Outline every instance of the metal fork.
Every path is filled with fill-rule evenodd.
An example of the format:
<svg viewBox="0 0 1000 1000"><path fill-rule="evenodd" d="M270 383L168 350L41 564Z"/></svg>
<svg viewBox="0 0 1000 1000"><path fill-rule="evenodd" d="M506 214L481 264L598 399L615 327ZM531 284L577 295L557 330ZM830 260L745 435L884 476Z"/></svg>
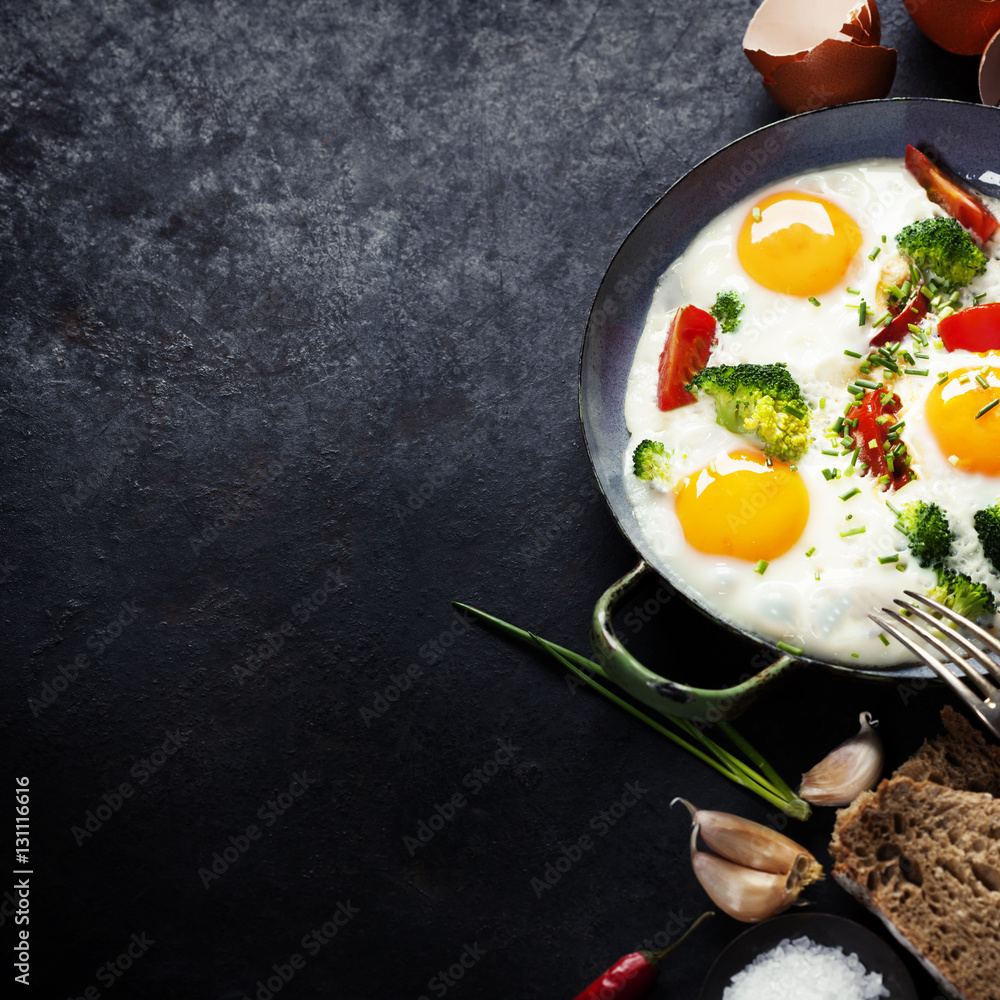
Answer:
<svg viewBox="0 0 1000 1000"><path fill-rule="evenodd" d="M960 668L971 683L984 696L981 701L951 668L913 640L888 620L873 613L870 618L914 653L949 685L954 693L976 714L993 734L1000 738L1000 672L1000 666L979 647L939 618L918 606L896 599L894 603L908 611L908 618L889 608L881 608L882 613L893 621L903 625L944 655L945 659ZM1000 656L1000 642L982 628L933 599L913 591L903 591L906 596L929 607L955 624L965 629L989 650ZM912 616L922 619L969 654L968 660L959 656L936 635L914 623ZM985 670L985 675L973 665L972 660Z"/></svg>

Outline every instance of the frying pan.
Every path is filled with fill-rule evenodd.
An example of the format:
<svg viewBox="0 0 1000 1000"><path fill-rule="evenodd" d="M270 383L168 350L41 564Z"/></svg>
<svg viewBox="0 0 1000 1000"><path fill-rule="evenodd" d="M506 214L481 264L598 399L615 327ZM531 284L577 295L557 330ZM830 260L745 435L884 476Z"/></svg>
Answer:
<svg viewBox="0 0 1000 1000"><path fill-rule="evenodd" d="M708 157L675 183L632 229L613 258L595 297L586 329L580 366L580 409L586 445L594 474L619 528L640 555L637 566L605 591L594 610L591 639L600 662L622 688L651 708L668 715L715 720L736 717L771 682L797 666L812 665L880 680L932 677L927 667L913 663L880 669L850 666L813 657L783 655L770 639L749 631L703 605L684 579L659 561L644 538L624 491L622 458L628 439L623 410L627 378L658 277L707 223L731 204L762 187L790 175L854 160L881 156L902 157L908 143L916 145L987 195L1000 196L1000 109L946 100L901 98L841 105L788 118L746 135ZM713 691L676 683L646 668L627 652L614 633L611 618L615 605L643 579L657 572L712 622L772 650L778 659L759 673L733 687Z"/></svg>

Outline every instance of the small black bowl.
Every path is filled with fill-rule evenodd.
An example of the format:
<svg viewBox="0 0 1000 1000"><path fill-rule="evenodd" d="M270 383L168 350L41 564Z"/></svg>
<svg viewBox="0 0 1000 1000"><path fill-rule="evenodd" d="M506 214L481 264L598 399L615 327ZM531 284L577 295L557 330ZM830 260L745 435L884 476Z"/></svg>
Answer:
<svg viewBox="0 0 1000 1000"><path fill-rule="evenodd" d="M715 961L702 987L699 1000L720 1000L732 977L752 962L757 956L770 950L783 940L806 936L816 943L829 947L841 947L846 955L855 953L867 971L880 973L890 996L882 1000L918 1000L912 979L900 959L885 941L857 923L837 916L816 913L780 916L754 925L734 939Z"/></svg>

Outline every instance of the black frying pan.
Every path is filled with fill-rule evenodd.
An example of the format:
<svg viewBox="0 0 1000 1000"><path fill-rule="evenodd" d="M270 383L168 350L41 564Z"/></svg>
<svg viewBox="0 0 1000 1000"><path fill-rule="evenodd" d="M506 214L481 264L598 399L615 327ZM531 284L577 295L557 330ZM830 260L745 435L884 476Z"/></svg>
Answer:
<svg viewBox="0 0 1000 1000"><path fill-rule="evenodd" d="M645 543L624 491L621 458L628 441L623 408L627 378L658 276L678 257L702 228L729 205L768 184L794 174L863 158L903 155L908 142L937 155L955 173L989 195L1000 196L1000 109L938 99L895 99L842 105L791 117L749 134L702 161L668 190L631 231L613 259L598 290L588 322L581 358L580 407L586 444L597 481L622 532L640 554L639 565L605 592L594 610L592 637L596 652L615 681L637 699L664 714L715 719L736 717L765 685L797 665L809 664L881 680L933 677L928 667L915 664L879 669L851 666L814 658L784 656L770 640L750 632L701 605L686 581L659 561ZM627 653L609 624L614 605L645 576L657 572L713 622L772 649L778 660L749 680L725 690L707 690L677 684L647 669Z"/></svg>

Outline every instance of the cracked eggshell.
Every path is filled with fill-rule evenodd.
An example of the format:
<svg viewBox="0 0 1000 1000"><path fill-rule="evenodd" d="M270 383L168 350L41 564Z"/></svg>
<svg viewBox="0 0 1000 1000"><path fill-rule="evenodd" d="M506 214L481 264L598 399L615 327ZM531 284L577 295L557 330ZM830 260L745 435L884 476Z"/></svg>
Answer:
<svg viewBox="0 0 1000 1000"><path fill-rule="evenodd" d="M1000 28L1000 0L904 0L904 5L911 18L925 36L939 46L952 53L962 55L982 55L992 37Z"/></svg>
<svg viewBox="0 0 1000 1000"><path fill-rule="evenodd" d="M881 26L878 10L873 0L764 0L748 26L743 42L745 55L762 76L765 89L787 111L796 113L851 101L885 97L891 87L896 69L896 50L880 46Z"/></svg>

